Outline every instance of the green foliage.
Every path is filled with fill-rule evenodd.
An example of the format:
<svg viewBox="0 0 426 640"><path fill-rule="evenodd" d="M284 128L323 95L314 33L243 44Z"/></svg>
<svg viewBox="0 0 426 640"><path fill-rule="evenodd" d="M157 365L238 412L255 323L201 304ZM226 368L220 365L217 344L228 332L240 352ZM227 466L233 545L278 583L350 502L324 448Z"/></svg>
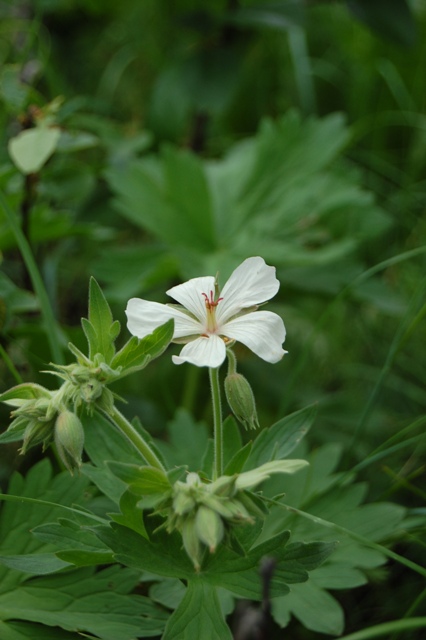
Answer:
<svg viewBox="0 0 426 640"><path fill-rule="evenodd" d="M54 627L58 638L68 638L61 630L92 633L103 640L130 640L137 635L152 636L160 634L166 620L164 613L143 596L129 595L138 581L138 574L116 566L97 572L91 567L69 571L72 562L76 560L76 553L68 555L71 561L58 559L51 551L60 539L62 547L68 538L57 534L57 526L42 524L62 516L66 508L77 501L83 510L92 497L85 478L73 479L66 473L53 477L49 461L45 460L32 468L25 479L17 473L12 477L9 492L15 499L4 504L0 518L0 530L2 541L2 555L0 571L1 630L5 639L20 640L27 631L33 637L49 637L49 627ZM74 550L88 547L82 542L82 534L78 522L79 517L90 523L91 517L76 509L69 509L75 518L64 522L65 530L69 531L68 539ZM106 557L98 554L97 562L103 564ZM36 536L31 536L29 529L39 530ZM23 501L20 497L34 500L33 504ZM97 543L92 538L90 548ZM26 621L18 626L15 621ZM57 573L65 567L69 570Z"/></svg>
<svg viewBox="0 0 426 640"><path fill-rule="evenodd" d="M334 115L322 120L303 121L293 111L276 122L265 121L256 137L237 143L222 160L205 161L186 151L165 147L159 157L150 157L107 172L107 178L116 195L116 207L130 222L150 232L178 262L180 275L186 277L219 269L223 278L243 258L260 253L266 260L279 265L318 269L350 257L364 240L382 234L389 224L386 214L375 205L370 195L358 187L355 173L340 163L338 157L348 140L349 133L340 116ZM112 281L123 276L117 271Z"/></svg>
<svg viewBox="0 0 426 640"><path fill-rule="evenodd" d="M0 637L5 640L70 640L82 634L113 640L149 636L230 638L229 619L238 598L259 599L262 586L259 570L262 554L272 554L278 561L271 588L273 619L295 639L345 633L352 639L422 633L424 595L409 571L423 575L425 374L421 356L425 338L424 242L425 150L424 84L426 15L421 2L402 0L307 2L300 0L192 3L137 2L37 0L32 12L19 0L2 4L0 60L0 375L3 425L12 406L14 422L1 436L0 481L4 483L19 462L14 441L48 444L57 416L41 405L62 395L45 389L48 362L75 391L65 409L81 412L85 452L80 474L72 479L57 470L61 462L52 448L54 474L36 446L24 461L27 478L14 474L0 514ZM223 473L248 480L244 494L257 520L227 531L214 554L207 547L221 532L201 532L205 545L199 574L187 556L179 531L164 531L165 518L153 514L174 485L195 471L207 485L215 462L204 373L170 365L170 357L151 363L167 349L173 334L172 321L140 341L132 336L124 345L117 340L127 298L135 295L164 302L166 290L184 279L220 272L220 283L248 255L261 255L276 268L282 291L272 304L287 324L289 355L272 369L238 346L239 366L254 390L260 430L242 434L232 416L224 420ZM121 415L116 408L117 394L99 392L109 382L127 403ZM311 462L293 476L290 456ZM89 278L89 313L80 326ZM79 460L81 430L73 447ZM271 629L271 638L283 635L281 629Z"/></svg>

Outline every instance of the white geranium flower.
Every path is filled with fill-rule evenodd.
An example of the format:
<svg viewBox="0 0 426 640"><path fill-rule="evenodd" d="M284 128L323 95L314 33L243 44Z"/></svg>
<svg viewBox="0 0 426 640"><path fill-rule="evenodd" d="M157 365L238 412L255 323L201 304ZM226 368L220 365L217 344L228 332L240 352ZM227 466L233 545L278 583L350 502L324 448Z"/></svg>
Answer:
<svg viewBox="0 0 426 640"><path fill-rule="evenodd" d="M238 341L244 344L257 355L266 361L272 363L278 362L286 352L282 348L286 333L283 321L277 314L263 310L257 311L258 305L267 301L277 293L280 285L275 275L275 268L267 265L261 257L252 257L247 259L234 271L216 299L215 294L217 287L214 276L197 277L170 289L166 292L183 307L167 305L135 298L129 300L126 311L129 331L139 338L143 338L172 317L175 323L173 341L186 343L179 355L172 358L175 365L188 362L198 366L218 367L225 361L227 344L233 341Z"/></svg>

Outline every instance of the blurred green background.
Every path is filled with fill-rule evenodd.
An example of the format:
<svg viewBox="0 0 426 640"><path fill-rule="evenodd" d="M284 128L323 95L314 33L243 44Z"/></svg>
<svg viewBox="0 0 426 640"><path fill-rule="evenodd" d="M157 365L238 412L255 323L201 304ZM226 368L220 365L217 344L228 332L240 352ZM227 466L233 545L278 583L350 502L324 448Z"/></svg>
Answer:
<svg viewBox="0 0 426 640"><path fill-rule="evenodd" d="M343 445L341 468L350 470L391 437L394 450L359 473L359 479L369 483L369 501L391 499L411 509L424 509L425 481L423 422L426 404L424 354L426 338L425 220L426 184L426 3L422 0L272 1L252 0L120 0L8 0L0 4L0 186L34 254L62 333L60 348L65 359L67 339L81 345L80 317L86 314L89 275L96 276L126 333L124 310L130 296L166 301L165 289L187 278L219 272L221 284L244 258L259 254L276 267L282 289L268 307L284 317L289 355L272 369L241 347L237 352L241 368L255 389L261 425L267 426L283 415L316 401L319 413L309 440L311 448L330 442ZM20 379L51 383L44 371L53 357L27 267L7 216L0 214L2 270L0 274L1 386L4 390ZM128 399L128 413L137 413L147 428L159 438L179 407L193 411L197 420L209 419L210 411L206 371L172 366L169 353L116 391ZM372 585L340 596L352 630L406 613L421 588L414 576L398 576L399 567L388 582L385 573L372 576ZM60 128L59 142L40 170L22 176L7 149L10 139L45 122ZM26 467L40 455L18 460L13 447L2 451L1 476L6 479L12 466ZM399 543L399 551L420 561L425 546L414 533ZM294 626L292 638L313 638L319 635ZM2 408L2 425L8 425L8 412Z"/></svg>

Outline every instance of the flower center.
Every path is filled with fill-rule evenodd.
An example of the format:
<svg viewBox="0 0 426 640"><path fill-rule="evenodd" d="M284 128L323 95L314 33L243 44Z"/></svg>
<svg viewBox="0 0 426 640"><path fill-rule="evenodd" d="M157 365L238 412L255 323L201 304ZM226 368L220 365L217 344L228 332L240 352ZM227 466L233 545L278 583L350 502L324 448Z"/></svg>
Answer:
<svg viewBox="0 0 426 640"><path fill-rule="evenodd" d="M216 321L216 308L221 300L224 298L218 298L215 302L214 297L214 292L210 291L209 297L206 293L202 293L204 298L207 312L207 324L206 329L208 334L216 333L218 329Z"/></svg>

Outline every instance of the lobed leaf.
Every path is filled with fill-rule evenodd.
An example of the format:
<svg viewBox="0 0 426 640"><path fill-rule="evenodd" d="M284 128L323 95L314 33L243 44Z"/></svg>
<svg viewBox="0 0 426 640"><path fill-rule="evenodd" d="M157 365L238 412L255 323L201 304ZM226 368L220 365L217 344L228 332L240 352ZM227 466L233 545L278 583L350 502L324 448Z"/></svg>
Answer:
<svg viewBox="0 0 426 640"><path fill-rule="evenodd" d="M207 640L232 640L232 634L224 619L216 588L199 579L189 580L186 593L175 611L169 619L162 640L193 640L198 637Z"/></svg>
<svg viewBox="0 0 426 640"><path fill-rule="evenodd" d="M133 336L112 359L110 364L113 369L123 368L119 377L125 376L144 368L149 362L162 354L168 346L173 337L174 327L174 322L172 318L164 324L153 331L153 333L142 339Z"/></svg>

